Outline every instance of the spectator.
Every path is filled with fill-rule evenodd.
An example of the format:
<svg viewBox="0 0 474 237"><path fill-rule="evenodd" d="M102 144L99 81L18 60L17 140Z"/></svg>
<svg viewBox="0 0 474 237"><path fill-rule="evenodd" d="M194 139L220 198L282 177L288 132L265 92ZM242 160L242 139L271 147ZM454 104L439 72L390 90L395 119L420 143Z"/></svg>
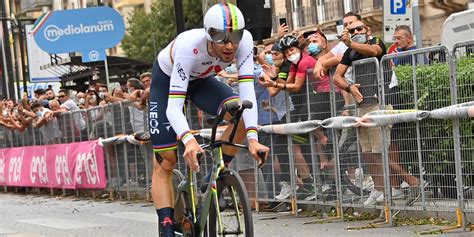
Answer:
<svg viewBox="0 0 474 237"><path fill-rule="evenodd" d="M336 70L334 77L335 84L340 88L351 94L358 104L358 116L362 116L369 112L381 109L377 96L378 86L377 75L373 73L367 76L360 77L356 84L352 84L343 79L348 67L356 60L372 57L376 57L380 60L382 56L386 53L385 47L382 41L374 36L371 40L368 39L367 28L362 21L357 20L350 24L340 39L348 48L345 52ZM378 202L383 202L384 198L383 189L384 185L382 160L383 142L389 144L390 138L382 140L382 129L379 127L368 128L363 127L359 128L360 143L364 160L369 165L368 170L374 181L374 188L369 197L364 203L364 205L373 205Z"/></svg>
<svg viewBox="0 0 474 237"><path fill-rule="evenodd" d="M35 128L39 128L42 134L43 140L43 144L46 145L51 144L55 144L59 143L61 136L62 135L56 118L52 116L51 117L47 116L48 113L52 113L52 111L48 109L43 107L39 102L33 102L31 106L32 111L36 114L36 119L32 126Z"/></svg>
<svg viewBox="0 0 474 237"><path fill-rule="evenodd" d="M335 47L331 49L332 50L319 58L314 69L314 75L317 79L325 76L329 74L329 69L336 67L342 59L344 53L348 48L346 44L341 41ZM347 30L347 27L355 21L361 21L361 16L352 12L349 12L344 15L343 20L343 25L345 30ZM350 106L353 102L352 96L344 91L341 92L344 98L345 106ZM346 71L344 77L348 82L353 83L352 78L352 68L353 67L349 66ZM348 111L344 111L343 115L348 115Z"/></svg>
<svg viewBox="0 0 474 237"><path fill-rule="evenodd" d="M68 90L62 89L58 92L58 96L60 103L61 101L60 109L53 111L50 116L54 115L56 116L64 112L73 112L79 110L79 108L75 102L71 99L70 98L68 94ZM87 136L87 129L86 124L83 118L81 113L73 113L74 124L75 136L76 136L80 135L81 139L81 141L86 140Z"/></svg>
<svg viewBox="0 0 474 237"><path fill-rule="evenodd" d="M132 128L134 133L144 132L145 130L145 119L143 110L139 109L134 104L128 107L130 112ZM135 102L139 100L141 96L141 93L143 89L143 85L142 84L138 79L134 78L131 78L127 80L127 87L129 95L129 100Z"/></svg>
<svg viewBox="0 0 474 237"><path fill-rule="evenodd" d="M138 108L143 109L146 105L149 99L150 95L151 76L151 73L147 72L140 74L140 80L142 83L144 87L144 91L143 92L140 100L139 103L137 103Z"/></svg>
<svg viewBox="0 0 474 237"><path fill-rule="evenodd" d="M100 93L96 93L98 92L94 89L89 88L85 96L85 101L84 108L88 109L99 105L99 104L102 100L101 96L100 98Z"/></svg>
<svg viewBox="0 0 474 237"><path fill-rule="evenodd" d="M58 100L53 100L49 101L49 109L52 111L57 111L61 109L60 104Z"/></svg>
<svg viewBox="0 0 474 237"><path fill-rule="evenodd" d="M140 98L144 88L142 83L138 79L134 78L131 78L127 80L126 88L127 86L128 98L129 100L134 102L139 101Z"/></svg>
<svg viewBox="0 0 474 237"><path fill-rule="evenodd" d="M308 120L307 96L310 98L309 101L313 101L314 94L307 91L307 70L313 68L316 62L314 58L304 53L300 48L298 39L292 35L288 35L279 40L279 49L283 52L285 59L291 63L287 81L280 80L270 81L266 79L265 85L273 85L273 87L282 90L288 90L295 107L295 113L290 116L292 122L304 121ZM299 173L303 181L303 192L310 193L314 190L312 177L309 169L311 162L311 152L308 135L294 135L293 139L296 145L294 147L296 161L303 161L300 165ZM275 198L280 199L287 199L291 194L291 188L287 182L290 176L284 173L289 173L289 160L283 160L287 156L279 157L282 174L282 189L280 194Z"/></svg>
<svg viewBox="0 0 474 237"><path fill-rule="evenodd" d="M86 94L82 92L77 92L76 97L76 102L78 106L80 109L84 109L85 107L85 100Z"/></svg>
<svg viewBox="0 0 474 237"><path fill-rule="evenodd" d="M45 99L49 101L53 100L54 98L55 100L55 94L52 88L48 88L46 89L45 90Z"/></svg>
<svg viewBox="0 0 474 237"><path fill-rule="evenodd" d="M419 179L416 177L408 173L400 163L400 155L396 141L400 139L400 131L403 131L405 124L394 124L392 128L392 138L389 150L390 154L390 162L389 164L391 176L392 191L392 198L403 196L403 192L395 188L400 187L404 188L408 186L415 187L419 187ZM390 53L397 53L416 49L416 46L414 45L413 36L409 27L405 25L400 25L395 28L394 37L395 43L393 49ZM386 103L392 105L394 109L400 110L401 109L405 109L408 102L403 100L403 98L399 96L397 79L395 72L389 72L391 76L383 74L387 77L390 77L391 80L388 86L389 89L386 94ZM410 56L398 57L393 59L389 62L393 68L397 65L412 64L412 57Z"/></svg>
<svg viewBox="0 0 474 237"><path fill-rule="evenodd" d="M44 96L45 92L44 89L40 88L39 88L35 90L34 91L34 98L38 101L42 99L41 97Z"/></svg>

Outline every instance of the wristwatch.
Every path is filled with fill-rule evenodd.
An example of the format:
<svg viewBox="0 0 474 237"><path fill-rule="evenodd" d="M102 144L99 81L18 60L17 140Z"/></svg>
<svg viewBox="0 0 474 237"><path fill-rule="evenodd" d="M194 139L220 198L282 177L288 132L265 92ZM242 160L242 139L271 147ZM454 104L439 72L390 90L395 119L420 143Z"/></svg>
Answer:
<svg viewBox="0 0 474 237"><path fill-rule="evenodd" d="M349 83L348 85L344 90L349 93L351 93L351 86L354 84Z"/></svg>

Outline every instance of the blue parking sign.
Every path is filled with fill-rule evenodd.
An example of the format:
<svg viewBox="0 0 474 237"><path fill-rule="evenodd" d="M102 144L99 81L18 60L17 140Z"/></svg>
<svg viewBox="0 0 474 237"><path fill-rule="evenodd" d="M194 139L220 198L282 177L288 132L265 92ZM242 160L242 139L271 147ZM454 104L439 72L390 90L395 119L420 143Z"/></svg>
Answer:
<svg viewBox="0 0 474 237"><path fill-rule="evenodd" d="M405 0L390 0L390 13L393 15L401 15L406 14L406 6L407 1Z"/></svg>

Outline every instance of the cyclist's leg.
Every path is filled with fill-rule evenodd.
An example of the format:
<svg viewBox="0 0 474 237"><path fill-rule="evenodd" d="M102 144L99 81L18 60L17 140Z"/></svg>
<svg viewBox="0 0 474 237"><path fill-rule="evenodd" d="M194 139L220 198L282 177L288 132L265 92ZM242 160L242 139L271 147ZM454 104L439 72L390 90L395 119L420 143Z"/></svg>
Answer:
<svg viewBox="0 0 474 237"><path fill-rule="evenodd" d="M188 92L194 104L207 113L214 115L217 115L224 104L232 101L239 100L239 96L228 86L220 82L213 77L207 77L209 78L194 81L190 84ZM244 122L241 120L238 125L237 131L234 138L234 143L241 143L246 136ZM239 148L224 146L223 149L223 157L225 162L230 162L237 152ZM234 124L230 124L221 137L222 140L228 139L233 128ZM224 119L229 121L231 115L227 114Z"/></svg>
<svg viewBox="0 0 474 237"><path fill-rule="evenodd" d="M149 111L149 126L154 152L153 165L154 163L152 182L152 194L154 205L157 211L160 227L163 232L163 236L174 236L173 222L174 202L174 195L172 183L172 178L173 170L177 157L176 153L177 145L176 135L173 129L172 129L166 116L163 116L166 112L169 90L170 79L166 74L161 71L156 60L153 69L153 77L151 87Z"/></svg>

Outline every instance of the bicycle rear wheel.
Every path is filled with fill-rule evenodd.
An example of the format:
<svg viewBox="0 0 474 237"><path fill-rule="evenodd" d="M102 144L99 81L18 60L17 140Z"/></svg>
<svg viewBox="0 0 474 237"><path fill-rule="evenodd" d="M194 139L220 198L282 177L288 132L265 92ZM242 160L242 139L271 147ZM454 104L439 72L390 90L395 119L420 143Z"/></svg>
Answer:
<svg viewBox="0 0 474 237"><path fill-rule="evenodd" d="M208 226L208 232L210 237L221 236L241 236L252 237L254 236L253 227L252 213L247 191L241 178L235 171L230 170L226 170L222 172L217 181L217 185L218 203L213 202L213 204L209 213ZM222 224L222 230L220 233L218 224L219 220L219 215L217 215L217 205L219 206L220 214L220 220Z"/></svg>

